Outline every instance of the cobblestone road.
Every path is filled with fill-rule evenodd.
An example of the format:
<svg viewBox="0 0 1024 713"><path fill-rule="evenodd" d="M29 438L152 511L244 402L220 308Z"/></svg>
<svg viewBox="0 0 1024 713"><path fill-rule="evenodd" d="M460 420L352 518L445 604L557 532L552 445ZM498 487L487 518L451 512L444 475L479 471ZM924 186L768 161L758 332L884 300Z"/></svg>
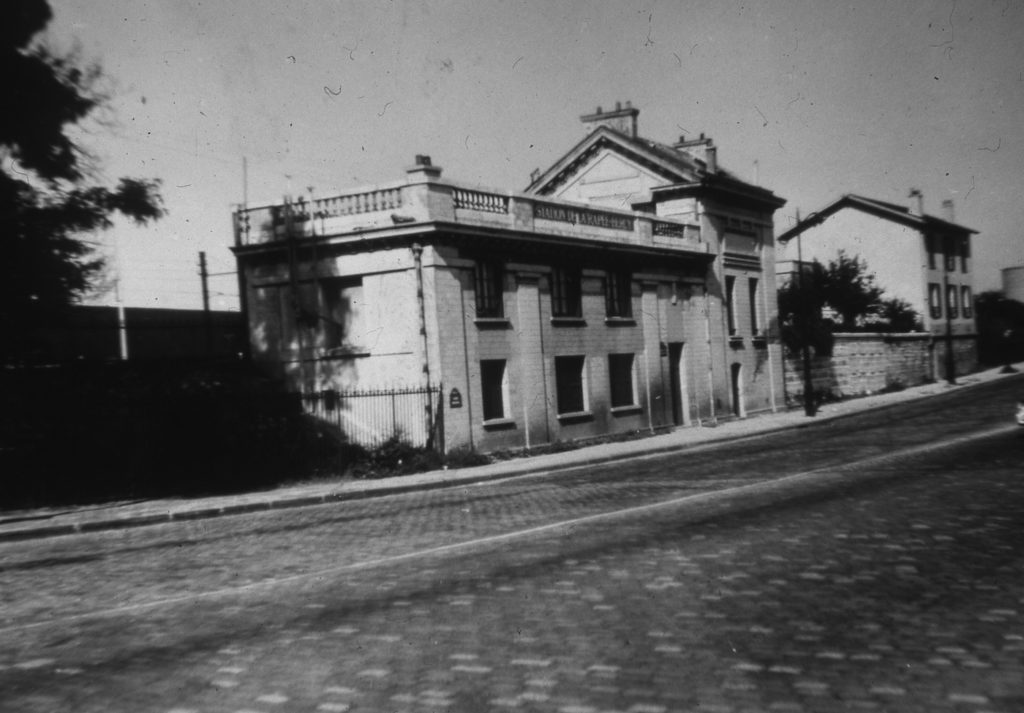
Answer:
<svg viewBox="0 0 1024 713"><path fill-rule="evenodd" d="M837 496L811 495L787 506L679 524L684 506L629 514L613 522L588 520L503 540L506 533L766 476L841 464L989 425L1001 415L981 398L958 406L956 417L901 411L889 422L851 424L829 434L828 449L816 448L815 431L753 442L721 451L641 461L627 471L609 469L367 502L5 547L1 550L0 709L15 711L158 711L178 713L261 711L625 711L1016 711L1024 709L1024 478L1024 438L1017 432L985 438L953 449L846 466L851 485ZM474 547L426 550L476 540ZM887 478L865 484L865 473Z"/></svg>

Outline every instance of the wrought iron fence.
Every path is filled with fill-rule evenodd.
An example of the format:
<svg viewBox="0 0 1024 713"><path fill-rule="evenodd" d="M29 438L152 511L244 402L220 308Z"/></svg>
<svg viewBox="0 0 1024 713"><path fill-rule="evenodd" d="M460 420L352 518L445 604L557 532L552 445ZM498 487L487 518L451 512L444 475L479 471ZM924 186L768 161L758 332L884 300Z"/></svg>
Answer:
<svg viewBox="0 0 1024 713"><path fill-rule="evenodd" d="M349 442L371 448L396 438L417 447L433 447L442 441L441 435L443 426L441 389L440 385L385 389L336 391L326 390L302 394L302 401L305 412L337 428Z"/></svg>

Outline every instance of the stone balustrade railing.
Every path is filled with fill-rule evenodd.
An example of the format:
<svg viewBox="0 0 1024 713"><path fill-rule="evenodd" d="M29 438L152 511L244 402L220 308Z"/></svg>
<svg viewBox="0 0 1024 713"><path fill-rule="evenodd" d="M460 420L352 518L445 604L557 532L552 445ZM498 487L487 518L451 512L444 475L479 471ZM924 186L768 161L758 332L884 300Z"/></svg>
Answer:
<svg viewBox="0 0 1024 713"><path fill-rule="evenodd" d="M326 218L397 209L402 206L402 191L400 187L381 189L314 200L314 212L316 216Z"/></svg>
<svg viewBox="0 0 1024 713"><path fill-rule="evenodd" d="M308 201L300 200L264 207L241 209L235 213L236 244L243 246L274 242L288 238L327 237L438 220L491 228L506 226L511 229L637 244L655 244L706 253L708 247L701 239L700 226L644 213L599 208L529 195L501 193L436 181L425 181L361 191Z"/></svg>
<svg viewBox="0 0 1024 713"><path fill-rule="evenodd" d="M694 241L700 241L700 228L698 225L682 223L672 223L656 220L652 222L652 231L654 236Z"/></svg>
<svg viewBox="0 0 1024 713"><path fill-rule="evenodd" d="M509 205L509 196L478 190L453 187L453 200L455 209L473 210L490 213L507 214Z"/></svg>

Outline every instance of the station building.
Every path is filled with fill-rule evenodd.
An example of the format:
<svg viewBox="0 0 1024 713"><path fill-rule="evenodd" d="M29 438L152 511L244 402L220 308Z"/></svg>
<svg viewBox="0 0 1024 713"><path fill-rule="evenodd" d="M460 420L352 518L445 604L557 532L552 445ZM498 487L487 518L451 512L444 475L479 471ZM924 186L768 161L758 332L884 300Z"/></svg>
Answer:
<svg viewBox="0 0 1024 713"><path fill-rule="evenodd" d="M450 181L428 156L418 156L402 180L329 197L240 209L235 213L236 255L243 284L252 355L302 393L397 388L420 384L438 387L441 397L431 417L443 422L441 445L486 451L525 447L626 432L704 425L783 407L784 401L776 303L773 213L785 202L768 190L742 181L718 166L714 142L706 138L661 145L637 135L638 110L629 105L585 115L586 136L518 193Z"/></svg>

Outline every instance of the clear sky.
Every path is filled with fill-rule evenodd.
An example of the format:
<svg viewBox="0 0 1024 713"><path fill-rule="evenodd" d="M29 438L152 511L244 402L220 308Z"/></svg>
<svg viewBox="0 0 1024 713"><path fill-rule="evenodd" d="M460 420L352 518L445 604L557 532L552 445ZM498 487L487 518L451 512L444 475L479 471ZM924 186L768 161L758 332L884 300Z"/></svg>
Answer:
<svg viewBox="0 0 1024 713"><path fill-rule="evenodd" d="M704 132L718 144L720 165L789 199L776 216L777 233L790 226L797 208L803 216L848 191L903 204L911 187L923 190L926 211L940 216L942 199L954 199L958 222L975 229L976 291L1000 287L999 268L1024 264L1024 4L1016 0L708 1L482 0L353 2L342 0L51 0L56 15L48 33L51 43L68 49L77 41L82 54L105 68L112 109L82 135L110 179L125 175L162 178L168 217L143 231L122 225L100 239L117 245L124 298L129 305L200 307L197 255L205 249L213 272L232 271L230 208L243 200L243 157L247 157L249 204L269 203L312 186L318 196L402 177L417 153L429 154L450 178L521 191L534 168L547 167L584 135L579 115L629 99L640 111L640 134L666 142ZM234 307L237 288L232 275L213 278L214 306Z"/></svg>

